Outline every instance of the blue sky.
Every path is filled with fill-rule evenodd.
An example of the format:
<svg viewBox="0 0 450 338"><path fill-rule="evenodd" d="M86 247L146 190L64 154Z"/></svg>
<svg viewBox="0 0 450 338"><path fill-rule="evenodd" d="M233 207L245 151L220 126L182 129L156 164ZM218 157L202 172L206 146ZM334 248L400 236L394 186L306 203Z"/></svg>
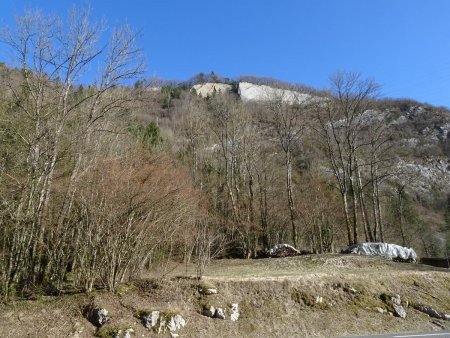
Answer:
<svg viewBox="0 0 450 338"><path fill-rule="evenodd" d="M3 23L11 24L13 15L22 14L24 7L39 8L45 12L64 15L72 5L90 4L95 18L106 18L110 26L128 21L135 29L142 29L141 45L145 53L148 66L148 76L156 76L166 79L187 79L196 73L213 71L228 78L243 75L267 76L295 83L301 83L318 88L326 88L330 74L338 70L359 71L366 77L373 78L383 86L383 95L390 97L407 97L437 105L450 106L450 0L230 0L226 1L186 0L70 1L66 0L4 1L0 3L0 17Z"/></svg>

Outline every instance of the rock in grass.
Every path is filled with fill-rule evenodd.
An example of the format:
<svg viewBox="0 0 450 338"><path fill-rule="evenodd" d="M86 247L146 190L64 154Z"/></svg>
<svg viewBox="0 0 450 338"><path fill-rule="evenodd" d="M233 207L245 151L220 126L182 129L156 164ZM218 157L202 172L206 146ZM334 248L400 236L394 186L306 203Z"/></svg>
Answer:
<svg viewBox="0 0 450 338"><path fill-rule="evenodd" d="M199 285L197 289L198 289L199 294L204 295L213 295L218 293L218 292L217 288L211 287L212 286Z"/></svg>
<svg viewBox="0 0 450 338"><path fill-rule="evenodd" d="M176 331L182 328L186 325L186 321L181 315L172 313L167 313L155 310L141 316L142 322L145 327L151 329L155 332L160 333L165 332L167 328L170 332Z"/></svg>
<svg viewBox="0 0 450 338"><path fill-rule="evenodd" d="M202 313L205 316L212 318L214 317L216 310L217 309L213 306L209 305L205 306L204 307Z"/></svg>
<svg viewBox="0 0 450 338"><path fill-rule="evenodd" d="M237 303L233 303L235 304L231 304L231 311L230 317L231 321L237 321L239 317L239 307Z"/></svg>
<svg viewBox="0 0 450 338"><path fill-rule="evenodd" d="M414 308L419 311L427 314L431 317L435 318L444 319L444 316L434 309L430 307L421 305L418 305L414 307Z"/></svg>
<svg viewBox="0 0 450 338"><path fill-rule="evenodd" d="M186 321L185 320L181 315L177 314L176 315L170 318L168 322L167 327L168 328L170 332L176 331L182 328L186 325Z"/></svg>
<svg viewBox="0 0 450 338"><path fill-rule="evenodd" d="M224 320L226 317L225 318L225 313L223 309L221 308L217 308L215 312L215 313L214 317L220 319Z"/></svg>
<svg viewBox="0 0 450 338"><path fill-rule="evenodd" d="M85 310L85 314L87 319L95 326L97 327L101 327L107 323L110 319L108 312L109 311L104 308L103 308L92 306L88 306Z"/></svg>
<svg viewBox="0 0 450 338"><path fill-rule="evenodd" d="M395 315L401 318L406 318L406 312L403 306L399 305L395 303L393 303L392 306L395 312Z"/></svg>
<svg viewBox="0 0 450 338"><path fill-rule="evenodd" d="M391 298L392 303L394 304L401 305L401 299L400 295L396 294L398 295L396 295L392 297Z"/></svg>

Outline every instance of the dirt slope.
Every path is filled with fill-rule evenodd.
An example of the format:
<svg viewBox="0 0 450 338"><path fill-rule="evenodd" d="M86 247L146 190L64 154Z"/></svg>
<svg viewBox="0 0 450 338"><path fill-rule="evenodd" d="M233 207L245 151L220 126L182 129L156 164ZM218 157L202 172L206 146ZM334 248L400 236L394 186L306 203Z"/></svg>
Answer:
<svg viewBox="0 0 450 338"><path fill-rule="evenodd" d="M186 319L187 325L177 333L182 337L329 337L375 333L443 330L450 328L450 321L434 319L414 309L412 305L421 303L444 313L450 313L450 271L417 264L396 263L377 258L334 255L323 255L279 259L245 260L224 260L213 262L201 283L216 287L218 295L202 296L197 293L198 282L193 279L180 276L183 268L173 269L171 277L164 280L146 279L122 287L118 294L102 292L58 297L41 297L36 300L20 301L0 306L0 325L2 337L92 337L97 329L82 316L82 308L91 301L108 309L112 317L109 326L135 329L135 337L151 337L157 335L144 328L134 314L141 309L156 309L179 313ZM228 308L231 303L239 303L240 317L237 322L208 318L201 314L202 306L206 304ZM375 307L390 309L382 299L383 294L401 296L407 315L405 319L376 312ZM168 337L167 333L158 336Z"/></svg>

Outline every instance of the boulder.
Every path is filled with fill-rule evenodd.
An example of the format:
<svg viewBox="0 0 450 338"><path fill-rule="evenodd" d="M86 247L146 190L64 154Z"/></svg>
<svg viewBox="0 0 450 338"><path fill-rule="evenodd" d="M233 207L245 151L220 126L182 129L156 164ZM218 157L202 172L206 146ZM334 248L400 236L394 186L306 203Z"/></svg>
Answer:
<svg viewBox="0 0 450 338"><path fill-rule="evenodd" d="M170 332L176 331L182 328L186 325L186 321L185 320L181 315L177 314L176 315L170 318L168 322L167 327L168 328Z"/></svg>
<svg viewBox="0 0 450 338"><path fill-rule="evenodd" d="M444 316L434 309L430 307L421 305L416 305L418 306L414 306L415 309L421 312L428 314L429 316L434 318L445 319Z"/></svg>
<svg viewBox="0 0 450 338"><path fill-rule="evenodd" d="M204 306L203 309L202 314L205 316L212 318L214 317L216 310L217 309L213 306L209 305L208 306Z"/></svg>
<svg viewBox="0 0 450 338"><path fill-rule="evenodd" d="M219 308L216 309L214 317L215 318L224 320L226 318L225 313L223 309L219 307Z"/></svg>
<svg viewBox="0 0 450 338"><path fill-rule="evenodd" d="M151 329L158 333L165 332L167 328L171 332L177 331L182 328L186 325L186 321L181 315L177 314L169 314L155 310L141 317L143 325L147 328Z"/></svg>
<svg viewBox="0 0 450 338"><path fill-rule="evenodd" d="M88 320L95 326L97 327L101 327L107 323L110 319L108 311L104 308L93 306L91 305L85 308L85 315Z"/></svg>
<svg viewBox="0 0 450 338"><path fill-rule="evenodd" d="M231 321L237 321L239 317L239 307L237 303L233 303L235 304L231 304L230 317Z"/></svg>
<svg viewBox="0 0 450 338"><path fill-rule="evenodd" d="M141 317L143 325L147 328L152 329L159 333L163 331L164 331L165 326L166 324L164 316L161 316L161 315L160 311L155 310Z"/></svg>
<svg viewBox="0 0 450 338"><path fill-rule="evenodd" d="M406 312L403 306L399 305L395 303L393 303L392 306L394 310L395 315L401 318L406 318Z"/></svg>

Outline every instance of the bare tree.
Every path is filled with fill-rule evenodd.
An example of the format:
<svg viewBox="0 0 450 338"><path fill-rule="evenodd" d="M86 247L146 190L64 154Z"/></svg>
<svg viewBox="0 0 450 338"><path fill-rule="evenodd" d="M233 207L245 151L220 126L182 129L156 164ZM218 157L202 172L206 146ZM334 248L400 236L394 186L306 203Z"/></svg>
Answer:
<svg viewBox="0 0 450 338"><path fill-rule="evenodd" d="M304 102L300 104L288 104L284 102L284 93L283 91L280 97L273 97L269 102L269 110L272 116L272 124L277 135L279 142L284 153L284 159L286 171L286 186L288 205L290 216L290 220L292 235L292 240L295 247L298 247L298 234L296 222L297 215L295 210L292 174L293 158L293 150L300 142L300 137L305 125L302 120L302 116L306 110L307 103Z"/></svg>
<svg viewBox="0 0 450 338"><path fill-rule="evenodd" d="M86 146L93 142L92 133L97 132L107 126L105 117L118 111L128 99L127 93L116 90L117 86L141 74L143 66L140 50L135 47L136 35L127 27L116 29L108 46L99 46L100 35L104 31L100 23L90 24L89 9L78 10L73 9L69 14L66 26L59 17L48 17L37 11L29 11L16 20L16 30L5 29L1 36L2 41L8 45L15 56L19 75L10 78L7 88L13 112L7 119L9 133L20 142L20 150L24 156L20 164L25 174L20 177L18 199L10 200L8 222L13 228L5 266L6 276L4 290L8 290L11 283L34 283L44 277L47 261L43 259L48 220L56 217L49 210L56 171L65 167L61 160L70 148L73 152L74 162L64 204L59 214L57 223L61 227L67 218L75 188L76 179L81 171ZM105 65L98 82L85 91L76 84L97 61ZM12 173L3 178L16 176ZM114 89L115 95L109 95Z"/></svg>
<svg viewBox="0 0 450 338"><path fill-rule="evenodd" d="M365 125L363 113L372 107L372 101L378 92L379 86L371 80L364 80L359 73L337 73L331 79L331 98L318 102L316 118L319 126L318 132L326 150L330 166L337 181L341 197L347 232L348 245L359 242L358 231L358 190L360 170L358 163L358 152L363 145L362 132Z"/></svg>

